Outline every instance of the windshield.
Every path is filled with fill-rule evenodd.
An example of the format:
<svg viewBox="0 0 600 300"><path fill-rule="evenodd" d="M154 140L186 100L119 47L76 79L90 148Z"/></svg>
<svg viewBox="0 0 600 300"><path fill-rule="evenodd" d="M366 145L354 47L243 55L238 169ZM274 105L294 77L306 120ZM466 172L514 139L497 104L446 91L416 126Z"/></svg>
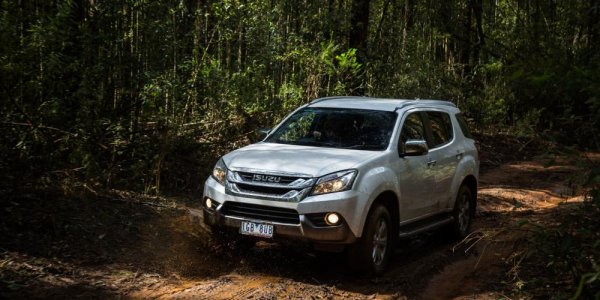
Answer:
<svg viewBox="0 0 600 300"><path fill-rule="evenodd" d="M316 108L308 107L297 112L293 115L272 134L265 141L265 142L299 145L368 150L386 150L393 130L397 114L395 112L368 110L328 108Z"/></svg>

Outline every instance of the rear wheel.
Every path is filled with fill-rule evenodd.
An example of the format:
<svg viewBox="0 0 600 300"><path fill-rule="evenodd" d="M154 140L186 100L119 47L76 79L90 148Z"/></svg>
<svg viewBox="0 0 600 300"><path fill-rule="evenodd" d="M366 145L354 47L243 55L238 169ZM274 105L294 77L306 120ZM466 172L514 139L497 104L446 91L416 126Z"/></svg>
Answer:
<svg viewBox="0 0 600 300"><path fill-rule="evenodd" d="M366 271L379 275L384 272L390 260L392 252L393 241L391 217L389 212L385 206L377 205L370 213L366 223L362 238L357 243L350 246L348 254L348 264L353 268L357 270Z"/></svg>
<svg viewBox="0 0 600 300"><path fill-rule="evenodd" d="M454 221L452 224L452 230L455 237L459 239L466 237L469 232L472 221L473 213L474 206L472 202L472 192L468 186L462 185L459 190L455 204L453 213Z"/></svg>

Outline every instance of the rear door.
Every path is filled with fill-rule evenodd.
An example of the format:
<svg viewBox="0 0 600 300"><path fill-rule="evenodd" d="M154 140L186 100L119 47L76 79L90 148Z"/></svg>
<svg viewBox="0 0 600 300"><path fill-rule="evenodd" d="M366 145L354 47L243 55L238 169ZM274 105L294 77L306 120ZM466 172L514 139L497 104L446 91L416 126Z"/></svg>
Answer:
<svg viewBox="0 0 600 300"><path fill-rule="evenodd" d="M426 129L428 138L429 152L429 166L434 178L434 183L435 189L433 197L437 203L436 211L444 210L453 196L451 192L452 183L458 163L462 157L459 145L455 142L456 136L452 123L450 114L442 110L429 110L425 112L426 120Z"/></svg>

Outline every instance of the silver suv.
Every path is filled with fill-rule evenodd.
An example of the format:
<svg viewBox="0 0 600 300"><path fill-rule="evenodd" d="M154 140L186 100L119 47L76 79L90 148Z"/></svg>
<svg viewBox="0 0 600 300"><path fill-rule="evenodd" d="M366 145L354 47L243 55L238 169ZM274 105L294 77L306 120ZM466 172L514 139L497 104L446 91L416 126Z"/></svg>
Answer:
<svg viewBox="0 0 600 300"><path fill-rule="evenodd" d="M298 108L269 133L262 141L231 152L219 159L204 187L203 208L204 222L214 228L234 227L240 234L264 238L295 238L310 242L316 250L341 252L345 249L353 266L376 273L383 272L392 254L395 240L446 224L457 237L464 237L468 232L475 211L479 165L478 152L474 141L458 108L451 102L435 100L404 100L357 97L330 97L315 100Z"/></svg>

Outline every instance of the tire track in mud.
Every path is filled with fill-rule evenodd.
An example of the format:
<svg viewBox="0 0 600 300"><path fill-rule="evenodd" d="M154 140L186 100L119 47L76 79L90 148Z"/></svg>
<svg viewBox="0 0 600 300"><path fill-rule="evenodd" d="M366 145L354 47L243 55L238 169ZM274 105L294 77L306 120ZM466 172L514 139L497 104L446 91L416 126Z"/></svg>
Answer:
<svg viewBox="0 0 600 300"><path fill-rule="evenodd" d="M538 221L549 217L549 212L562 203L582 202L583 198L571 183L573 174L578 170L563 160L561 164L548 167L543 159L539 157L531 161L506 164L490 170L481 176L478 200L479 202L478 213L481 217L475 225L474 235L481 233L495 236L482 239L471 250L475 255L464 261L459 261L448 265L438 274L432 277L427 288L423 292L422 299L490 299L508 298L499 291L507 289L503 282L508 279L507 273L510 266L510 259L517 249L516 244L526 237L523 232L511 230L520 218L525 218Z"/></svg>

